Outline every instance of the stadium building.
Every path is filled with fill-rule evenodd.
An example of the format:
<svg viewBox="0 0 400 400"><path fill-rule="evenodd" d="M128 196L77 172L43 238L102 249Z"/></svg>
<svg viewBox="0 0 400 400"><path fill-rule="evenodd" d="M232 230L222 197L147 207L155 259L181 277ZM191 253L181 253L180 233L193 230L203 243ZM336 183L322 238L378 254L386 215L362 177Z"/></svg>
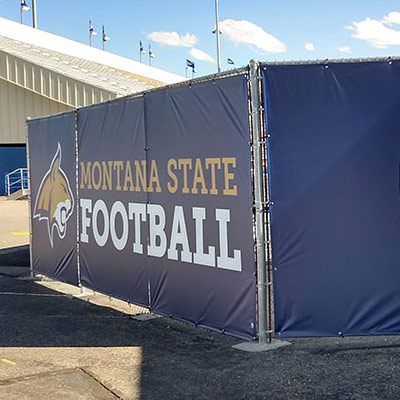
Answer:
<svg viewBox="0 0 400 400"><path fill-rule="evenodd" d="M184 80L183 77L77 42L2 18L0 18L0 195L5 194L5 175L13 170L26 166L26 137L25 122L27 117L36 118L46 116L105 101Z"/></svg>

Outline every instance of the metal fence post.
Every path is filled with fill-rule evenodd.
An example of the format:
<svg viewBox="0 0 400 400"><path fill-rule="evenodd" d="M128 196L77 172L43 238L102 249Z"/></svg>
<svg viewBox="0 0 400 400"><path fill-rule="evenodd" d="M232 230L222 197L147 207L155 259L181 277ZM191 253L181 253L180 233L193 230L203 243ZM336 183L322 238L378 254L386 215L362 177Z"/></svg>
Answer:
<svg viewBox="0 0 400 400"><path fill-rule="evenodd" d="M32 239L33 238L32 231L32 210L31 181L31 177L30 170L31 172L30 159L29 142L28 127L28 123L31 118L27 116L26 125L26 145L27 165L27 169L28 193L28 200L29 222L29 226L30 230L29 237L29 243L30 265L30 276L32 280L35 277L33 267L33 251L32 244L33 246Z"/></svg>
<svg viewBox="0 0 400 400"><path fill-rule="evenodd" d="M262 153L263 137L261 113L261 99L259 62L254 59L250 61L250 82L251 104L251 125L253 137L254 175L254 189L256 232L257 277L258 309L258 333L259 343L263 344L272 339L268 334L268 323L267 318L268 314L267 289L267 271L265 241L266 236L265 223L266 204L263 171L263 162Z"/></svg>
<svg viewBox="0 0 400 400"><path fill-rule="evenodd" d="M78 118L79 118L78 114L78 110L74 110L75 124L75 175L75 184L76 194L75 198L76 204L76 210L77 216L76 214L77 228L76 236L77 252L76 256L77 258L77 265L78 285L80 289L80 293L82 294L84 293L84 289L81 283L81 278L80 255L80 231L79 202L79 142L78 129L79 123Z"/></svg>

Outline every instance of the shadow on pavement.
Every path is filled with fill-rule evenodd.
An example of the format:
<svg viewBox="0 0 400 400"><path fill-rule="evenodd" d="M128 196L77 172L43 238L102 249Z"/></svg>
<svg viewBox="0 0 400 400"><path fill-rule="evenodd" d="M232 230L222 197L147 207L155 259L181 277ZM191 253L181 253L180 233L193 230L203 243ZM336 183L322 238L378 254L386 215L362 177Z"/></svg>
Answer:
<svg viewBox="0 0 400 400"><path fill-rule="evenodd" d="M0 250L0 266L20 266L29 267L30 259L29 249L29 245L14 247Z"/></svg>
<svg viewBox="0 0 400 400"><path fill-rule="evenodd" d="M91 372L86 366L85 353L95 360L96 376L103 374L102 384L113 389L112 398L171 399L383 399L400 399L400 388L398 381L400 374L400 341L399 337L301 339L293 340L293 345L272 352L256 353L246 353L232 348L239 340L200 328L196 328L167 318L144 321L138 321L125 314L109 308L97 306L47 288L33 281L4 277L0 278L0 362L10 348L18 348L18 357L33 357L33 351L52 353L56 348L60 357L73 357L83 370ZM43 367L52 367L56 361L50 359L41 361ZM130 386L138 385L137 396L128 395ZM36 367L39 362L36 358L26 365ZM123 379L123 372L130 373ZM0 364L0 375L4 366ZM129 378L128 383L122 381Z"/></svg>

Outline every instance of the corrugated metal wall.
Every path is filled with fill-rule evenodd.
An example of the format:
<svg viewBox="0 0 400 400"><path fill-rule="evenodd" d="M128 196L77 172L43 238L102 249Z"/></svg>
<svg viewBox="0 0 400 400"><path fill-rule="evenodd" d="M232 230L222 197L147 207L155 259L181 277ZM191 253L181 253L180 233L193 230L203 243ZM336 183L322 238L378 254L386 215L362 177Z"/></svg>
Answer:
<svg viewBox="0 0 400 400"><path fill-rule="evenodd" d="M0 79L0 144L5 144L26 143L25 121L28 116L34 118L53 114L66 111L72 109L72 107L59 103Z"/></svg>
<svg viewBox="0 0 400 400"><path fill-rule="evenodd" d="M31 63L0 50L0 144L25 143L25 121L27 116L33 118L46 116L76 108L89 105L116 98L116 94L71 78Z"/></svg>

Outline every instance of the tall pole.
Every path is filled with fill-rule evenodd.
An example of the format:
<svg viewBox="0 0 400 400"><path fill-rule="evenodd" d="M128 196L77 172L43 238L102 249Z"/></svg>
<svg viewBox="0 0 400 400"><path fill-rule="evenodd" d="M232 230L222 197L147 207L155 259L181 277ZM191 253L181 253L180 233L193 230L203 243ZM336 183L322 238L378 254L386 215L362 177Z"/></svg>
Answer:
<svg viewBox="0 0 400 400"><path fill-rule="evenodd" d="M259 65L258 61L254 60L250 60L250 86L251 94L252 116L251 120L253 135L254 175L254 195L256 219L256 237L257 269L258 315L258 337L260 345L271 341L272 337L268 335L269 331L268 326L271 321L268 321L269 312L267 298L267 286L266 253L265 245L266 239L265 223L266 219L266 204L263 171L263 161L262 154L263 138L262 123L260 115L260 107L261 109L260 96Z"/></svg>
<svg viewBox="0 0 400 400"><path fill-rule="evenodd" d="M20 15L20 19L22 25L23 23L23 11L22 6L21 4Z"/></svg>
<svg viewBox="0 0 400 400"><path fill-rule="evenodd" d="M219 25L218 6L218 0L215 0L215 6L216 26L216 31L217 49L217 61L218 73L222 72L221 71L220 49L220 36Z"/></svg>
<svg viewBox="0 0 400 400"><path fill-rule="evenodd" d="M36 0L32 0L32 16L33 28L37 28L37 23L36 6Z"/></svg>

